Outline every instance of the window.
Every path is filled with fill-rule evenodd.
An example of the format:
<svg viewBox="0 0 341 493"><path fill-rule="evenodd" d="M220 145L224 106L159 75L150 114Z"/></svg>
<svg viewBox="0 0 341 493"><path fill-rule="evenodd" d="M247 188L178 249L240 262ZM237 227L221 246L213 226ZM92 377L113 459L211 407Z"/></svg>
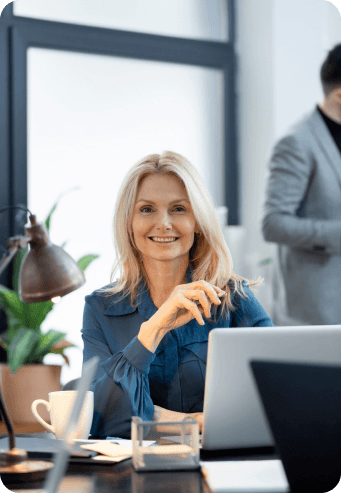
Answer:
<svg viewBox="0 0 341 493"><path fill-rule="evenodd" d="M41 19L37 19L35 8L42 5L41 1L16 0L14 12L11 3L0 18L0 36L4 49L0 56L0 95L9 110L0 114L1 141L4 149L1 173L6 179L7 196L0 196L0 206L12 204L27 204L39 220L43 220L59 194L76 186L80 189L66 195L61 200L51 223L51 241L60 245L67 240L65 249L76 259L87 253L97 253L101 256L88 268L86 285L69 295L50 313L43 326L44 331L53 328L67 332L68 339L78 345L79 349L69 349L71 368L63 367L62 383L79 376L82 357L80 331L85 295L109 282L114 252L111 242L111 222L117 190L128 168L144 155L168 149L182 153L197 166L217 207L226 205L229 210L229 224L238 224L237 168L236 164L234 79L233 2L188 2L188 10L197 4L199 14L206 7L216 20L217 5L229 7L228 29L223 30L218 22L209 23L213 30L211 34L201 26L182 32L158 22L159 32L144 33L142 25L123 23L123 10L118 25L103 25L103 13L110 3L102 0L95 3L82 0L82 17L75 18L77 1L69 2L58 0L59 18L53 11L54 2L44 2L50 7L50 12L41 9ZM14 222L12 214L2 228L0 244L5 246L8 237L25 232ZM129 2L114 2L123 9ZM10 272L3 284L11 285ZM64 8L69 5L67 17Z"/></svg>

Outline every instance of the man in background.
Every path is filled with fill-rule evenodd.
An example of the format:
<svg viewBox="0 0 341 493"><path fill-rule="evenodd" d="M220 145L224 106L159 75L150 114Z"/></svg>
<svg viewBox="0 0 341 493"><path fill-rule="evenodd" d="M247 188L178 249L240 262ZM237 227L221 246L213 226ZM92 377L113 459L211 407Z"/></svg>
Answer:
<svg viewBox="0 0 341 493"><path fill-rule="evenodd" d="M273 321L278 325L308 325L341 324L341 44L334 47L329 53L321 68L320 74L325 98L313 111L292 127L286 136L279 140L274 149L270 160L265 190L265 199L262 212L262 231L264 240L278 243L273 280L274 306Z"/></svg>

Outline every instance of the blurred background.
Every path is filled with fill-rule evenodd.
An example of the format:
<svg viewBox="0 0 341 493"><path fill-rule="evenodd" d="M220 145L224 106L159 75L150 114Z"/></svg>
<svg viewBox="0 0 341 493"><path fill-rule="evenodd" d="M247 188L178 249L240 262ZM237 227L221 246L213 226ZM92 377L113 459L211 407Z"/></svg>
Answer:
<svg viewBox="0 0 341 493"><path fill-rule="evenodd" d="M272 310L271 273L275 244L266 243L262 238L259 219L266 167L274 143L290 126L322 100L323 95L319 77L320 66L328 51L341 40L341 17L335 6L324 0L96 0L16 0L0 17L0 57L2 97L0 176L0 207L13 203L25 205L43 222L59 196L59 202L51 221L50 238L53 243L60 245L75 259L91 253L100 255L87 269L85 285L64 298L44 320L43 331L54 329L67 333L67 339L78 346L66 350L71 366L63 366L61 384L81 375L82 351L81 329L85 295L110 282L111 269L115 259L112 241L112 220L117 191L128 169L138 160L148 154L171 150L183 154L196 166L207 186L218 212L227 243L232 252L235 272L249 278L263 276L266 282L255 294L271 316ZM5 249L8 236L25 232L13 213L0 215L1 245ZM48 355L43 362L60 364L60 355ZM10 287L10 272L0 281Z"/></svg>

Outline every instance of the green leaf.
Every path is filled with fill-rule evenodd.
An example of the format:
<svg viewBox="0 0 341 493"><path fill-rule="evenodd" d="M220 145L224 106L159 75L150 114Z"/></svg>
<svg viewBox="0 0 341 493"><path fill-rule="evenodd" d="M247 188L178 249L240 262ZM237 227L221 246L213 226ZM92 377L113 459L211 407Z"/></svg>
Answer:
<svg viewBox="0 0 341 493"><path fill-rule="evenodd" d="M13 270L13 285L14 289L18 294L19 290L19 278L20 270L24 257L28 251L28 247L26 248L18 251L14 259Z"/></svg>
<svg viewBox="0 0 341 493"><path fill-rule="evenodd" d="M18 293L0 285L0 301L6 314L8 326L14 325L18 325L19 321L23 325L32 329L36 329L39 328L49 312L53 309L54 305L50 300L36 303L25 303L20 300Z"/></svg>
<svg viewBox="0 0 341 493"><path fill-rule="evenodd" d="M4 286L0 284L0 301L3 308L7 316L15 316L15 318L20 320L24 323L25 317L23 311L23 307L24 303L20 299L18 293L9 289ZM8 314L9 310L12 314Z"/></svg>
<svg viewBox="0 0 341 493"><path fill-rule="evenodd" d="M55 306L53 302L49 300L40 302L32 303L23 303L24 307L23 307L25 314L25 325L31 328L36 329L41 326L47 315Z"/></svg>
<svg viewBox="0 0 341 493"><path fill-rule="evenodd" d="M79 259L77 262L82 271L84 272L85 270L91 262L99 257L99 255L91 254L87 255L86 255Z"/></svg>
<svg viewBox="0 0 341 493"><path fill-rule="evenodd" d="M51 218L62 196L63 196L75 190L79 190L81 188L79 187L75 187L73 188L68 190L60 194L52 208L49 213L45 221L45 225L48 231L50 230L50 226Z"/></svg>
<svg viewBox="0 0 341 493"><path fill-rule="evenodd" d="M34 359L43 359L45 355L47 355L55 344L64 338L65 338L66 334L54 330L50 330L45 334L41 334L40 338L39 345L34 355Z"/></svg>
<svg viewBox="0 0 341 493"><path fill-rule="evenodd" d="M39 336L36 331L33 330L26 327L22 327L18 329L15 336L11 342L8 347L7 354L7 361L12 371L15 372L27 361L28 357L31 352L32 348L36 343L39 338Z"/></svg>
<svg viewBox="0 0 341 493"><path fill-rule="evenodd" d="M45 221L45 226L46 226L48 233L50 229L50 223L52 215L56 208L58 204L58 202L56 202L53 206L48 215Z"/></svg>
<svg viewBox="0 0 341 493"><path fill-rule="evenodd" d="M42 363L42 360L43 358L40 359L38 353L39 345L40 343L41 333L42 335L41 330L40 328L37 332L38 337L36 338L35 343L32 347L30 353L28 354L26 362L29 364L36 363Z"/></svg>

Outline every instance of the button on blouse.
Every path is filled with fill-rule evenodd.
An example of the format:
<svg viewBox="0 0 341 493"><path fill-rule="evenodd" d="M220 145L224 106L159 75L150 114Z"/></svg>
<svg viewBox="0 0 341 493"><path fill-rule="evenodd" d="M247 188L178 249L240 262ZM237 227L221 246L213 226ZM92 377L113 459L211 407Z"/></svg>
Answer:
<svg viewBox="0 0 341 493"><path fill-rule="evenodd" d="M94 414L90 435L130 437L130 428L131 416L138 416L145 420L153 420L154 404L173 411L185 413L203 412L203 406L208 338L209 333L213 328L222 327L273 326L272 321L244 282L244 289L249 298L245 299L234 293L232 300L237 310L221 317L220 305L217 312L217 322L207 323L203 326L194 319L187 324L166 334L153 354L137 338L141 324L152 317L158 309L153 303L145 282L141 281L138 287L136 302L137 308L131 308L129 296L117 303L112 303L119 294L104 298L97 290L85 297L82 336L84 344L83 363L95 356L99 356L100 360L96 376L90 389L94 392ZM187 283L191 282L191 265L186 272Z"/></svg>

